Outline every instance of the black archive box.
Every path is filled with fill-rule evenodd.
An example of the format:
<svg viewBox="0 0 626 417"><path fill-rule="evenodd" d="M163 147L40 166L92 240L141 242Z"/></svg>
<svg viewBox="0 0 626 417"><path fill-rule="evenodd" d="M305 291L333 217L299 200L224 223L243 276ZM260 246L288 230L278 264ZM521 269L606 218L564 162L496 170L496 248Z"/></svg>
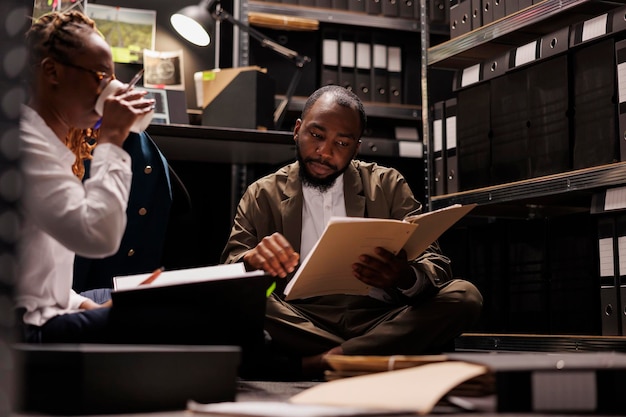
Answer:
<svg viewBox="0 0 626 417"><path fill-rule="evenodd" d="M255 70L245 70L238 73L203 109L202 124L206 126L235 127L233 128L256 129L261 128L270 129L274 128L273 114L274 106L275 82L268 74Z"/></svg>
<svg viewBox="0 0 626 417"><path fill-rule="evenodd" d="M17 403L19 411L66 415L147 412L174 410L184 410L189 399L204 403L227 401L234 401L236 390L237 372L240 361L240 348L235 346L201 346L163 345L159 346L137 345L55 344L33 345L14 345L14 350L21 375L19 382L20 394Z"/></svg>
<svg viewBox="0 0 626 417"><path fill-rule="evenodd" d="M490 143L490 84L483 82L457 92L458 162L459 190L464 191L484 187L490 185L491 148Z"/></svg>
<svg viewBox="0 0 626 417"><path fill-rule="evenodd" d="M619 143L616 139L617 135L616 108L616 83L615 42L611 37L598 42L593 42L576 48L571 55L572 63L574 119L573 158L573 168L577 169L601 165L614 162L619 160Z"/></svg>
<svg viewBox="0 0 626 417"><path fill-rule="evenodd" d="M491 124L493 133L491 146L492 154L492 171L491 176L493 184L508 183L528 178L530 174L529 148L527 128L528 110L526 95L527 78L525 72L517 70L510 72L503 76L495 78L490 81L491 93Z"/></svg>
<svg viewBox="0 0 626 417"><path fill-rule="evenodd" d="M530 63L509 71L506 75L491 80L491 96L492 102L491 111L493 135L492 140L492 180L494 184L516 181L571 170L570 158L569 99L568 60L566 55L562 54L551 58Z"/></svg>
<svg viewBox="0 0 626 417"><path fill-rule="evenodd" d="M471 0L451 0L450 5L450 19L449 23L450 29L450 37L453 38L471 31L472 29L471 12L472 4Z"/></svg>

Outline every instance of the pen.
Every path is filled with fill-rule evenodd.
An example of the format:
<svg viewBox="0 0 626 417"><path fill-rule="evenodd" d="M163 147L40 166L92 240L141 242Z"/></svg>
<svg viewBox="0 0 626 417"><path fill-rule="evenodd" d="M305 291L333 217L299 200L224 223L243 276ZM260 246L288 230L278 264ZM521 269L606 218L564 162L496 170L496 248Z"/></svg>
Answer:
<svg viewBox="0 0 626 417"><path fill-rule="evenodd" d="M130 91L137 83L141 78L144 72L144 68L142 68L135 74L128 84L128 86L125 91L126 92ZM97 130L95 129L101 128L100 127L102 123L102 118L100 118L93 127L92 129Z"/></svg>
<svg viewBox="0 0 626 417"><path fill-rule="evenodd" d="M164 267L159 267L161 268L156 269L151 275L139 284L140 285L144 285L152 283L155 279L156 280L164 269Z"/></svg>
<svg viewBox="0 0 626 417"><path fill-rule="evenodd" d="M128 86L126 90L127 91L131 90L141 78L144 72L144 68L143 68L138 71L128 84Z"/></svg>

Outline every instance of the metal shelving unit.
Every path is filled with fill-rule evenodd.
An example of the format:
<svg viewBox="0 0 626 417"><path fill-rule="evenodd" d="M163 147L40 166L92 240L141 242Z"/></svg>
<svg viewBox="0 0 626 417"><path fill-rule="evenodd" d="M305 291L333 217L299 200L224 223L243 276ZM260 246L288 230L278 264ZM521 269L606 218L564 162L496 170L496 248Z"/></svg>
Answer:
<svg viewBox="0 0 626 417"><path fill-rule="evenodd" d="M428 81L427 76L430 67L463 68L483 61L487 58L551 32L569 24L579 22L620 6L624 6L625 1L574 0L545 0L532 6L438 45L422 47L422 60L428 64L422 64L422 91L423 97L427 89ZM422 118L424 129L425 157L426 165L425 174L429 209L434 209L457 203L466 204L470 203L487 204L508 203L526 199L530 199L618 185L626 182L626 166L623 162L536 178L440 196L432 196L429 189L431 182L429 167L433 161L426 144L430 143L430 104L424 100ZM422 34L428 34L427 22L422 21ZM425 7L426 0L420 0L420 4Z"/></svg>
<svg viewBox="0 0 626 417"><path fill-rule="evenodd" d="M420 31L419 22L413 19L398 18L394 18L349 11L300 6L277 3L261 2L250 1L247 9L251 12L257 12L299 17L303 17L325 23L341 24L374 28L416 32Z"/></svg>
<svg viewBox="0 0 626 417"><path fill-rule="evenodd" d="M565 172L548 176L509 183L441 196L432 197L431 201L433 210L455 204L465 204L476 203L481 205L512 202L524 199L534 199L559 194L573 193L582 191L586 192L594 189L610 187L626 183L626 162L622 162L590 168Z"/></svg>
<svg viewBox="0 0 626 417"><path fill-rule="evenodd" d="M494 22L440 44L428 48L428 64L450 68L465 67L479 62L488 56L492 56L504 48L508 50L513 46L519 46L530 40L559 28L568 22L583 20L585 16L590 17L624 4L624 1L574 0L545 0Z"/></svg>
<svg viewBox="0 0 626 417"><path fill-rule="evenodd" d="M239 12L239 18L247 22L248 13L255 12L298 17L316 20L322 23L362 27L366 28L392 30L400 32L409 32L418 33L421 29L419 20L415 19L382 16L344 10L328 9L254 0L235 0L235 7ZM392 120L421 122L423 112L420 105L391 104L372 102L364 102L366 112L369 118L384 118ZM247 34L238 31L238 66L249 65L249 40ZM306 97L296 97L292 98L287 111L297 112L302 109ZM447 33L447 27L438 26L429 29L435 33L442 34Z"/></svg>

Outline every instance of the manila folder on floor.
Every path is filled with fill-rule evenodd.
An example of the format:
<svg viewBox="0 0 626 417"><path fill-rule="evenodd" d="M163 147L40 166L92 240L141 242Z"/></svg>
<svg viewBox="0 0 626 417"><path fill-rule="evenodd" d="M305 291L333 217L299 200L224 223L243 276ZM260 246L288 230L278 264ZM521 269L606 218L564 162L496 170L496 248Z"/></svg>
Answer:
<svg viewBox="0 0 626 417"><path fill-rule="evenodd" d="M323 295L336 294L368 295L369 286L355 278L352 273L352 265L364 254L375 256L375 247L382 247L393 253L398 253L401 249L405 249L410 260L419 256L450 227L471 210L476 204L470 205L456 205L410 217L404 220L350 217L332 217L322 235L287 286L285 292L287 300L297 299Z"/></svg>

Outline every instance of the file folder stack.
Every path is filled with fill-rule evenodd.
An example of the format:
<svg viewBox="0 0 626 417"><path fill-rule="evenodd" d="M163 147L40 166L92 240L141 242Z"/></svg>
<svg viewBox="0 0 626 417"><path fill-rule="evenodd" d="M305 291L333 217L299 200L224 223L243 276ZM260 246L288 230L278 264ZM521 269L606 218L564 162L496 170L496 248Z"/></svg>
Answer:
<svg viewBox="0 0 626 417"><path fill-rule="evenodd" d="M406 104L406 91L408 86L405 82L404 74L408 72L407 65L419 65L417 56L413 57L410 64L406 62L404 44L385 34L346 30L327 29L322 32L322 60L320 81L321 85L340 85L354 92L365 102L401 104Z"/></svg>
<svg viewBox="0 0 626 417"><path fill-rule="evenodd" d="M572 56L572 68L574 79L575 130L573 163L575 168L582 168L609 163L626 159L626 145L623 134L626 120L622 117L624 96L620 91L624 84L624 42L620 40L626 27L626 6L611 11L573 25L570 29L570 46L575 51Z"/></svg>
<svg viewBox="0 0 626 417"><path fill-rule="evenodd" d="M490 110L490 87L488 83L481 83L458 92L458 114L457 125L459 134L458 147L458 167L459 187L461 191L483 187L491 183L490 174L491 159L490 128L491 123Z"/></svg>
<svg viewBox="0 0 626 417"><path fill-rule="evenodd" d="M626 336L626 211L626 187L618 187L594 194L592 206L592 214L600 214L597 218L597 241L598 277L600 301L599 315L600 313L602 335L617 336Z"/></svg>
<svg viewBox="0 0 626 417"><path fill-rule="evenodd" d="M626 160L626 87L626 7L622 7L595 17L561 28L485 61L457 71L453 84L458 100L459 137L458 142L460 189L464 190L533 178L571 170L598 166ZM480 150L483 165L489 165L489 175L476 175L479 159L473 160L478 145L475 128L479 125L488 132L489 142ZM489 112L479 110L482 102L490 103ZM489 85L489 89L479 86L485 83Z"/></svg>
<svg viewBox="0 0 626 417"><path fill-rule="evenodd" d="M619 146L616 140L617 135L616 126L616 106L614 99L616 93L615 44L613 39L607 39L579 48L572 54L573 82L573 102L575 111L574 124L573 168L577 169L611 163L619 160Z"/></svg>
<svg viewBox="0 0 626 417"><path fill-rule="evenodd" d="M449 20L450 34L450 38L454 38L469 32L472 30L471 26L472 22L471 17L472 0L450 0L450 16Z"/></svg>
<svg viewBox="0 0 626 417"><path fill-rule="evenodd" d="M414 19L419 19L419 2L415 0L278 0L256 0L263 2L279 3L296 6L301 6L341 11L358 12L395 18ZM438 6L436 10L443 10L445 1L435 0ZM437 23L444 23L442 21Z"/></svg>
<svg viewBox="0 0 626 417"><path fill-rule="evenodd" d="M450 32L450 37L453 38L464 34L470 31L478 29L497 20L516 13L533 5L533 0L450 0L449 22ZM437 6L438 0L431 0L431 9L437 10ZM431 12L431 22L438 18L434 18Z"/></svg>

